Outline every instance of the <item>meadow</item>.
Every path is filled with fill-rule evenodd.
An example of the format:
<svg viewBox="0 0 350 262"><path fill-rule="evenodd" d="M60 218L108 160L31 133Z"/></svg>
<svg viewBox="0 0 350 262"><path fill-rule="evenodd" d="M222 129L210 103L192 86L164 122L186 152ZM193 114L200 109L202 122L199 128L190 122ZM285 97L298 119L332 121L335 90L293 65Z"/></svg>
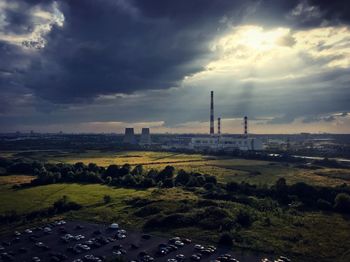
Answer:
<svg viewBox="0 0 350 262"><path fill-rule="evenodd" d="M12 185L31 178L27 177L17 176L0 177L0 214L5 214L15 211L19 214L24 214L34 210L40 210L48 207L65 195L71 200L84 206L81 210L68 212L62 216L67 219L86 220L104 223L117 221L129 229L136 230L142 230L148 219L169 218L175 214L180 214L187 217L197 217L203 213L203 201L197 193L184 190L180 188L163 189L157 188L142 190L118 188L97 184L54 184L13 190ZM218 207L226 212L228 217L233 219L241 210L245 210L255 217L250 227L237 226L230 231L234 237L234 248L240 248L277 254L287 254L297 261L349 261L348 251L350 247L350 223L347 217L334 213L289 211L278 207L267 210L260 210L253 207L230 201L212 200L209 204L211 209ZM221 233L221 229L208 229L202 225L203 221L198 220L198 226L179 226L175 224L167 228L154 228L149 230L155 234L168 236L175 235L190 237L199 242L216 243ZM24 228L29 226L26 221L15 225ZM103 198L106 194L111 197L110 202L105 203ZM7 225L0 226L2 232L10 230ZM146 214L144 210L153 210L160 209L155 213ZM208 219L212 219L210 212ZM268 218L269 224L265 225ZM217 218L219 222L223 218Z"/></svg>
<svg viewBox="0 0 350 262"><path fill-rule="evenodd" d="M216 199L208 200L204 198L205 189L199 187L191 189L180 187L167 188L153 187L145 189L129 188L101 184L57 183L20 188L13 188L15 184L28 183L35 177L26 175L0 176L0 215L6 215L15 212L19 215L25 215L31 212L47 209L64 196L68 196L70 200L81 205L81 209L58 215L67 219L84 220L105 223L116 221L133 230L145 230L160 235L176 235L194 238L198 242L217 243L222 232L227 231L233 236L234 248L246 249L277 254L287 254L297 261L350 261L350 221L347 215L334 212L292 208L281 205L273 199L250 196L238 196L237 201L231 201ZM283 176L289 184L304 182L312 185L333 187L338 185L349 184L349 170L345 168L330 168L326 167L308 168L297 164L192 154L165 152L133 151L110 152L92 151L81 152L44 151L8 152L0 155L15 159L20 157L47 163L66 163L73 164L79 162L86 164L95 163L100 166L107 167L112 164L122 165L127 163L134 167L141 164L146 172L151 169L162 169L169 164L177 170L183 169L188 171L214 175L220 183L235 182L246 182L261 186L270 186ZM24 228L29 226L25 219L12 224L0 226L0 233L6 232L14 227ZM249 226L239 224L237 218L241 212L248 214L251 220ZM227 223L231 224L229 228L216 227ZM32 225L43 220L39 219L30 222ZM104 199L105 195L111 197L107 203ZM176 224L177 220L184 221L184 224ZM45 217L50 220L56 217Z"/></svg>
<svg viewBox="0 0 350 262"><path fill-rule="evenodd" d="M77 162L82 162L85 164L94 163L100 166L106 167L112 164L122 165L127 164L134 166L141 164L146 171L153 168L159 170L168 165L174 166L177 170L182 169L193 172L197 172L205 174L215 175L219 181L224 182L246 182L258 185L273 185L279 178L284 177L288 184L303 182L313 185L326 186L335 186L344 184L350 184L349 169L335 168L322 168L314 169L302 168L295 164L255 160L240 159L224 156L212 156L196 154L189 154L169 152L137 151L103 152L99 151L87 151L79 153L72 152L52 151L30 151L28 152L2 152L1 155L13 157L28 157L41 161L55 163L68 163L73 164Z"/></svg>

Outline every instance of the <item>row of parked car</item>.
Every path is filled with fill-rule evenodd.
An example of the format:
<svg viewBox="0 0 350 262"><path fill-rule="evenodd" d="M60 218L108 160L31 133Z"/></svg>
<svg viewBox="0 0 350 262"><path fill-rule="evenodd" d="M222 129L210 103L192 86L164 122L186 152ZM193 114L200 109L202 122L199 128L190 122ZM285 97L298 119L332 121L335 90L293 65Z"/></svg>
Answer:
<svg viewBox="0 0 350 262"><path fill-rule="evenodd" d="M13 239L9 241L4 241L0 247L0 261L15 261L16 251L20 254L29 252L32 246L36 253L30 260L34 262L41 262L43 257L46 262L48 257L53 262L65 261L74 256L81 257L70 261L77 262L93 261L98 262L105 261L105 257L114 256L126 258L131 257L136 253L137 260L133 260L129 262L152 262L157 260L162 257L169 256L166 262L173 262L196 261L207 260L217 253L217 247L209 245L192 244L192 240L187 238L173 237L155 247L155 251L135 251L141 247L143 242L137 243L138 242L125 245L125 242L119 242L127 237L127 231L120 228L118 224L114 223L104 229L99 229L92 231L80 230L85 228L85 226L73 224L66 225L65 220L60 220L41 227L29 228L21 232L15 230ZM230 254L217 254L212 262L237 262L239 261ZM12 245L21 241L29 241L34 243L20 248L15 251L5 250ZM114 244L108 246L108 251L102 256L96 256L93 251L114 242ZM280 257L276 260L262 259L261 262L290 262L291 260L285 257ZM143 234L140 239L147 240L153 238L150 234ZM52 237L46 238L40 238L46 235L52 235ZM189 249L194 250L188 255ZM102 254L100 250L98 253Z"/></svg>

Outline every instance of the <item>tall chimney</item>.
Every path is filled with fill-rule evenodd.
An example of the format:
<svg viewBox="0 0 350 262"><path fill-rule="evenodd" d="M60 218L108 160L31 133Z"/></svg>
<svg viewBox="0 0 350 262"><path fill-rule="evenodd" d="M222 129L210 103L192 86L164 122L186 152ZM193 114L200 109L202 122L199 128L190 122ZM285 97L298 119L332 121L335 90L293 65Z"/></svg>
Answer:
<svg viewBox="0 0 350 262"><path fill-rule="evenodd" d="M221 133L221 118L220 117L217 119L218 123L218 134L220 137Z"/></svg>
<svg viewBox="0 0 350 262"><path fill-rule="evenodd" d="M247 137L248 135L248 117L246 116L244 116L244 136Z"/></svg>
<svg viewBox="0 0 350 262"><path fill-rule="evenodd" d="M214 135L214 93L215 92L211 91L211 97L210 112L210 135Z"/></svg>

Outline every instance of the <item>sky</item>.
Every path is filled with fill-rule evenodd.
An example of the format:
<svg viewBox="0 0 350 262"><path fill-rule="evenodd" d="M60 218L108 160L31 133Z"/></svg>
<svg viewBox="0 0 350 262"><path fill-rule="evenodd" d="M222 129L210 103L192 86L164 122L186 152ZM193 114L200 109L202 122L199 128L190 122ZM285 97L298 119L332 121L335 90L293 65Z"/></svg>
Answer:
<svg viewBox="0 0 350 262"><path fill-rule="evenodd" d="M122 133L125 127L134 127L137 133L143 127L150 127L152 133L209 133L209 107L210 91L214 90L215 118L222 117L222 133L242 133L242 117L248 116L250 133L264 134L309 132L350 133L350 8L346 0L234 0L72 0L0 0L0 132L30 131L41 132L55 132Z"/></svg>

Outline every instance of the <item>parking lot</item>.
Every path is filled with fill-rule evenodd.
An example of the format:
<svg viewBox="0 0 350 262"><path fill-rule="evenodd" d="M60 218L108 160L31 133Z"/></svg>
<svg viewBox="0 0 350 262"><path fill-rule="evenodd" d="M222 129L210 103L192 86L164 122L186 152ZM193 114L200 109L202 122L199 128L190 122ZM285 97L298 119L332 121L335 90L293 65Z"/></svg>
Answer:
<svg viewBox="0 0 350 262"><path fill-rule="evenodd" d="M0 261L72 261L76 262L87 261L103 261L107 258L115 258L120 257L125 261L140 261L144 262L153 261L165 261L169 262L192 261L244 261L248 262L259 261L263 261L267 257L249 253L244 253L237 251L230 251L226 249L208 245L201 245L189 239L181 238L175 236L168 239L156 236L135 232L126 231L117 224L109 225L105 225L73 221L57 221L52 223L35 228L30 228L20 232L14 230L13 235L2 237L0 247ZM268 256L266 261L274 261ZM282 258L278 261L289 261L286 259Z"/></svg>

